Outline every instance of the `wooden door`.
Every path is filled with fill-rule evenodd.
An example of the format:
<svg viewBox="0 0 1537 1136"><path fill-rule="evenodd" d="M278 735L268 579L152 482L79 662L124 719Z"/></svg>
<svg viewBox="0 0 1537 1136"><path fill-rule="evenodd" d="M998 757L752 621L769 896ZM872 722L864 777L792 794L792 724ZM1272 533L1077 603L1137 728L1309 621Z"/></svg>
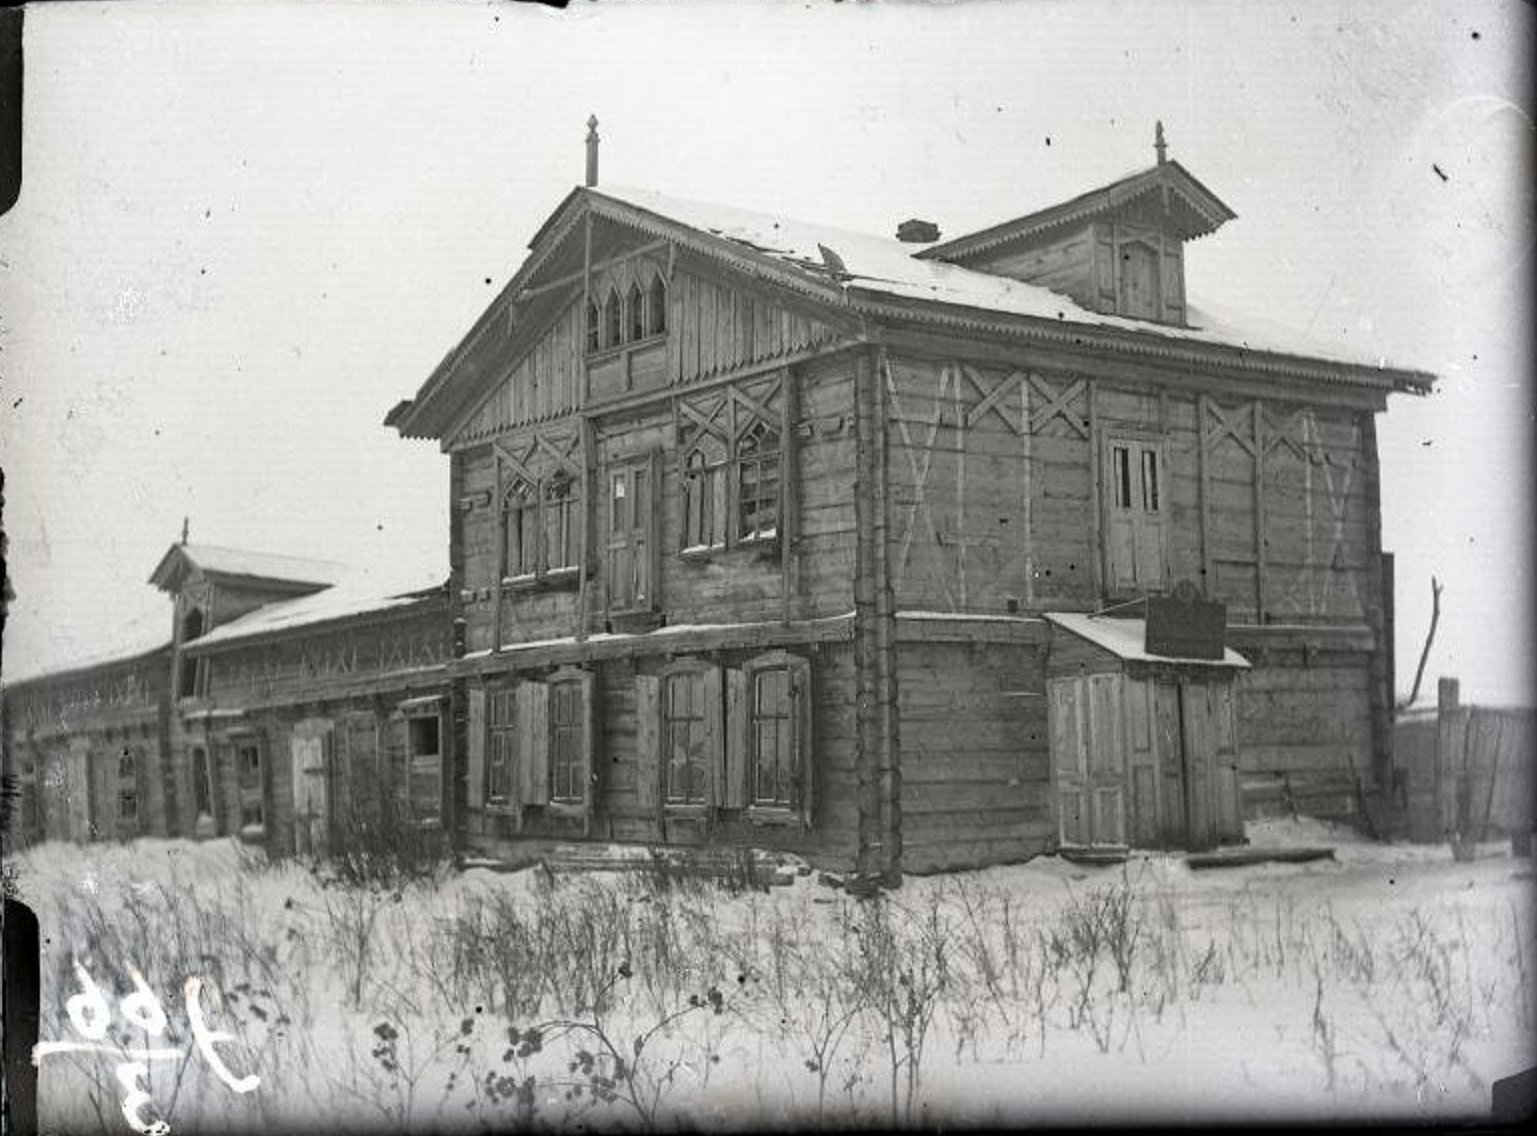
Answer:
<svg viewBox="0 0 1537 1136"><path fill-rule="evenodd" d="M1182 685L1183 742L1185 750L1184 768L1187 780L1188 844L1191 849L1209 848L1220 840L1237 840L1242 838L1242 818L1239 794L1232 680L1225 678L1187 679Z"/></svg>
<svg viewBox="0 0 1537 1136"><path fill-rule="evenodd" d="M1123 698L1125 714L1125 749L1127 768L1128 808L1128 825L1131 843L1140 848L1156 847L1164 843L1165 831L1162 823L1161 792L1154 686L1151 680L1126 677L1123 681Z"/></svg>
<svg viewBox="0 0 1537 1136"><path fill-rule="evenodd" d="M296 727L290 739L294 820L294 837L295 853L323 858L328 852L330 820L330 799L327 755L329 730L323 727Z"/></svg>
<svg viewBox="0 0 1537 1136"><path fill-rule="evenodd" d="M1088 750L1090 785L1093 805L1091 824L1092 844L1126 845L1124 789L1127 774L1121 700L1122 675L1104 674L1086 677L1088 701Z"/></svg>
<svg viewBox="0 0 1537 1136"><path fill-rule="evenodd" d="M1126 845L1124 796L1126 772L1119 675L1108 674L1050 681L1048 688L1048 709L1060 842L1068 846Z"/></svg>
<svg viewBox="0 0 1537 1136"><path fill-rule="evenodd" d="M1081 679L1055 679L1048 682L1048 713L1054 787L1059 823L1059 842L1065 846L1090 844L1089 814L1087 796L1087 771L1083 698L1079 696Z"/></svg>
<svg viewBox="0 0 1537 1136"><path fill-rule="evenodd" d="M1184 847L1187 837L1186 780L1184 770L1184 750L1180 685L1175 679L1159 678L1153 682L1154 733L1162 782L1160 827L1163 846L1174 848Z"/></svg>

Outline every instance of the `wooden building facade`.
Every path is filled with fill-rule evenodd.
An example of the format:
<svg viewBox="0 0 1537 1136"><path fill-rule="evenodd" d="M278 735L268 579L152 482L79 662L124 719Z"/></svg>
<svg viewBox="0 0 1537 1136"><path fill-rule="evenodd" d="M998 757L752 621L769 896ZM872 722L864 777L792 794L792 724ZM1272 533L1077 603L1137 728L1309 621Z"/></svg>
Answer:
<svg viewBox="0 0 1537 1136"><path fill-rule="evenodd" d="M436 440L450 459L449 581L444 594L334 620L210 634L195 553L169 556L156 578L177 600L177 638L154 662L168 691L157 788L144 799L172 833L248 830L258 767L264 838L277 850L324 847L377 767L396 771L384 783L438 823L464 853L509 860L535 842L582 841L781 849L876 877L1017 859L1060 848L1201 847L1232 838L1278 777L1323 815L1349 815L1385 782L1391 747L1391 581L1381 543L1375 420L1391 393L1428 391L1432 375L1328 356L1305 342L1264 340L1204 317L1186 294L1185 247L1235 215L1162 150L1157 165L1070 201L945 243L928 222L905 222L896 241L628 189L576 188L536 233L523 266L418 391L385 419L405 437ZM1184 582L1226 607L1225 646L1212 658L1149 652L1143 606Z"/></svg>
<svg viewBox="0 0 1537 1136"><path fill-rule="evenodd" d="M1388 768L1392 591L1381 547L1375 420L1390 393L1429 390L1431 375L1323 356L1300 342L1269 345L1205 319L1186 301L1184 246L1234 217L1188 170L1161 155L1158 165L1064 204L945 243L922 221L890 241L630 189L577 188L534 236L525 264L415 396L386 419L406 437L436 439L452 461L451 594L467 649L448 669L463 698L463 841L492 858L535 838L781 847L878 875L1015 859L1062 846L1204 845L1241 836L1241 816L1278 776L1331 816L1355 812ZM1182 580L1227 606L1226 653L1217 660L1148 656L1140 605Z"/></svg>
<svg viewBox="0 0 1537 1136"><path fill-rule="evenodd" d="M443 804L452 761L444 664L451 654L452 625L443 588L381 595L349 585L337 564L183 543L170 548L150 580L172 598L172 636L163 646L94 665L7 684L4 694L5 768L18 779L11 833L21 841L237 836L276 854L327 854L347 834L401 824L448 833Z"/></svg>

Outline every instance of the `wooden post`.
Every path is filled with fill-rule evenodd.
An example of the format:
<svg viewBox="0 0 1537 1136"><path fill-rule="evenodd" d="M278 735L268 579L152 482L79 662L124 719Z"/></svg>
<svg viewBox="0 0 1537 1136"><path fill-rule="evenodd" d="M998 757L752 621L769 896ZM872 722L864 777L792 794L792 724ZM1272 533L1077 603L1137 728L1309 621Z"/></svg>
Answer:
<svg viewBox="0 0 1537 1136"><path fill-rule="evenodd" d="M1373 775L1379 791L1388 788L1392 779L1394 691L1393 687L1392 556L1383 556L1378 572L1368 574L1365 614L1373 633L1372 653L1369 658L1368 669ZM1368 541L1371 548L1381 549L1380 471L1374 417L1370 413L1361 415L1363 421L1361 434L1366 481Z"/></svg>
<svg viewBox="0 0 1537 1136"><path fill-rule="evenodd" d="M1025 549L1025 609L1030 612L1034 610L1033 501L1032 439L1033 425L1030 404L1030 388L1033 375L1026 373L1022 377L1020 385L1021 401L1022 488L1023 494L1022 526Z"/></svg>
<svg viewBox="0 0 1537 1136"><path fill-rule="evenodd" d="M1459 833L1456 811L1460 766L1457 742L1460 738L1460 731L1456 729L1458 718L1459 683L1457 679L1443 677L1438 681L1437 722L1434 775L1439 815L1443 837L1456 843Z"/></svg>
<svg viewBox="0 0 1537 1136"><path fill-rule="evenodd" d="M1104 582L1106 578L1102 524L1102 459L1095 394L1096 384L1088 380L1085 384L1086 411L1089 435L1087 447L1091 490L1090 496L1091 516L1090 520L1091 540L1091 583L1096 607L1100 606L1104 596Z"/></svg>
<svg viewBox="0 0 1537 1136"><path fill-rule="evenodd" d="M578 641L587 639L589 624L591 575L589 562L590 534L596 523L597 510L596 505L595 451L592 420L584 412L579 418L580 455L582 464L579 517L581 526L579 539L577 624L575 634Z"/></svg>
<svg viewBox="0 0 1537 1136"><path fill-rule="evenodd" d="M1254 472L1253 505L1255 518L1256 596L1255 623L1263 625L1265 621L1265 565L1266 529L1264 478L1265 435L1263 401L1257 399L1252 405L1252 429L1254 446L1253 461Z"/></svg>
<svg viewBox="0 0 1537 1136"><path fill-rule="evenodd" d="M1197 401L1197 428L1200 517L1200 544L1202 587L1203 595L1210 599L1216 584L1212 569L1211 544L1210 497L1209 472L1207 456L1206 424L1208 413L1208 398L1201 394Z"/></svg>
<svg viewBox="0 0 1537 1136"><path fill-rule="evenodd" d="M791 593L798 591L798 553L794 546L799 517L799 474L797 425L798 415L798 382L794 369L787 367L782 370L781 387L781 454L780 505L777 525L780 547L781 625L788 625L791 617Z"/></svg>
<svg viewBox="0 0 1537 1136"><path fill-rule="evenodd" d="M866 878L882 877L891 885L900 880L899 806L900 774L897 767L894 713L895 677L889 656L894 643L892 600L887 569L888 508L883 387L884 360L871 347L856 353L854 379L856 567L854 585L855 618L856 776L858 816L856 872Z"/></svg>

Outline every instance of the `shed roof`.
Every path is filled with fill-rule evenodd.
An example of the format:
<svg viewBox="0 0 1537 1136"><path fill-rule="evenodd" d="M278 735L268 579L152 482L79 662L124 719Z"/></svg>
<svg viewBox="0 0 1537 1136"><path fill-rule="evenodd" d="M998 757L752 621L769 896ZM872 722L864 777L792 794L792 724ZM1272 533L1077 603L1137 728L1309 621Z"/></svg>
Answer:
<svg viewBox="0 0 1537 1136"><path fill-rule="evenodd" d="M1126 661L1160 664L1194 665L1248 669L1251 665L1242 655L1230 648L1224 648L1224 657L1219 660L1157 655L1145 651L1146 621L1140 618L1111 618L1084 613L1048 612L1043 615L1049 621Z"/></svg>

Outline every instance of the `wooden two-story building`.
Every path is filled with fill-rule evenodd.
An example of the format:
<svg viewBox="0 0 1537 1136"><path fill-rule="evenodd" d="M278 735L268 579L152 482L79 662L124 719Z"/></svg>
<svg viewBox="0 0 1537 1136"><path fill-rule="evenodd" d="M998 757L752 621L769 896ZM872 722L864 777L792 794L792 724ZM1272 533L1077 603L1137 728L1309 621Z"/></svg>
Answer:
<svg viewBox="0 0 1537 1136"><path fill-rule="evenodd" d="M1064 847L1201 847L1242 836L1242 818L1278 799L1323 816L1355 815L1387 779L1392 685L1391 581L1381 543L1375 420L1392 393L1428 391L1431 375L1322 353L1303 338L1216 322L1186 297L1185 249L1235 214L1160 146L1157 164L1070 201L946 241L929 222L904 221L893 240L607 185L575 188L534 235L527 260L415 395L386 416L404 437L437 440L451 461L448 588L384 596L350 592L332 567L175 545L152 577L175 601L171 642L99 668L6 689L6 765L51 790L26 794L30 830L57 835L242 833L276 850L327 851L387 800L470 855L517 860L552 840L781 849L876 876L1017 859ZM1148 634L1147 607L1171 595L1223 604L1215 644L1183 652Z"/></svg>
<svg viewBox="0 0 1537 1136"><path fill-rule="evenodd" d="M464 653L448 667L455 689L456 814L463 844L480 855L509 855L520 840L561 839L782 848L877 875L1015 859L1061 846L1200 846L1240 836L1242 815L1276 793L1332 816L1357 811L1387 768L1391 687L1391 587L1381 546L1375 419L1392 393L1427 391L1431 375L1322 355L1298 338L1261 337L1208 319L1186 298L1185 247L1235 214L1160 146L1156 165L1060 205L943 242L929 222L906 221L891 240L589 181L569 194L533 237L526 262L415 395L386 418L404 437L436 440L451 459L450 602L464 629ZM1225 643L1194 658L1149 651L1143 607L1180 583L1226 608Z"/></svg>

